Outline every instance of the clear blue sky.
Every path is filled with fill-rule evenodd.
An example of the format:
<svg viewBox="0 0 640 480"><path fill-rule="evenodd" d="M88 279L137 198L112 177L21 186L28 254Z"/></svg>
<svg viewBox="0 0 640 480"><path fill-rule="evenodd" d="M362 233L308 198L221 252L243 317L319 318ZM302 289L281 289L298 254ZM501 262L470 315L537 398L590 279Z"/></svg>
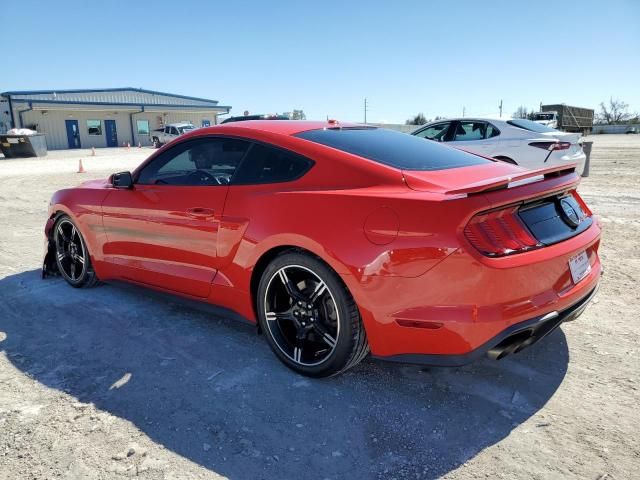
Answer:
<svg viewBox="0 0 640 480"><path fill-rule="evenodd" d="M461 115L464 105L468 115L493 115L501 98L509 115L520 105L534 108L540 103L564 103L595 108L611 96L627 101L632 111L640 111L640 0L560 1L352 1L202 1L43 1L4 1L0 9L0 28L3 50L0 72L0 90L53 89L131 86L216 99L225 105L233 105L233 114L279 112L302 108L309 118L361 121L364 96L370 101L369 121L401 122L420 111L428 117Z"/></svg>

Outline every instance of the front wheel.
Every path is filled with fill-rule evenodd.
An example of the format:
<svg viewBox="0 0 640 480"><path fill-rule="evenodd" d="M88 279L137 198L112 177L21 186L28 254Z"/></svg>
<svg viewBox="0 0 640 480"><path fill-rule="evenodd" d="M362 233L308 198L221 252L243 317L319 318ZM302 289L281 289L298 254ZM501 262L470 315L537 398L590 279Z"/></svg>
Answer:
<svg viewBox="0 0 640 480"><path fill-rule="evenodd" d="M257 292L258 318L262 329L272 350L285 365L301 374L314 377L324 377L340 373L360 362L369 352L366 336L356 304L340 278L324 263L309 255L297 252L280 255L267 267L261 278Z"/></svg>
<svg viewBox="0 0 640 480"><path fill-rule="evenodd" d="M54 227L53 240L55 246L56 262L58 270L65 280L72 286L77 288L94 286L98 283L98 279L92 267L90 258L86 244L79 230L69 216L63 215L56 222Z"/></svg>

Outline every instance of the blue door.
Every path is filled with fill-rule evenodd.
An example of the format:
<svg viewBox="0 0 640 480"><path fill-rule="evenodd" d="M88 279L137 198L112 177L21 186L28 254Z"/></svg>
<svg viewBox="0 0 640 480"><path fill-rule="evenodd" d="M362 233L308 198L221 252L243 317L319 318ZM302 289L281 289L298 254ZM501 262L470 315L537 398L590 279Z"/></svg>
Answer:
<svg viewBox="0 0 640 480"><path fill-rule="evenodd" d="M118 145L117 133L115 120L105 120L104 122L105 126L105 130L107 147L117 147Z"/></svg>
<svg viewBox="0 0 640 480"><path fill-rule="evenodd" d="M78 122L77 120L65 120L67 137L68 141L68 149L77 149L81 148L79 129Z"/></svg>

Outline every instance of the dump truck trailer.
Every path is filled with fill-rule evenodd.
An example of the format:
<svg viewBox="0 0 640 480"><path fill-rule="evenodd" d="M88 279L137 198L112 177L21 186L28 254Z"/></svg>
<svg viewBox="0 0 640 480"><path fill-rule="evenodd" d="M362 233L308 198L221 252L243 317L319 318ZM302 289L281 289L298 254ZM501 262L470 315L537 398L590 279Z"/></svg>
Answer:
<svg viewBox="0 0 640 480"><path fill-rule="evenodd" d="M590 133L593 126L594 114L594 110L585 108L570 106L563 104L554 104L552 105L541 105L541 112L534 113L534 121L537 121L535 116L540 116L540 120L547 119L549 113L555 113L555 117L556 125L552 127L563 131L579 133L586 135Z"/></svg>

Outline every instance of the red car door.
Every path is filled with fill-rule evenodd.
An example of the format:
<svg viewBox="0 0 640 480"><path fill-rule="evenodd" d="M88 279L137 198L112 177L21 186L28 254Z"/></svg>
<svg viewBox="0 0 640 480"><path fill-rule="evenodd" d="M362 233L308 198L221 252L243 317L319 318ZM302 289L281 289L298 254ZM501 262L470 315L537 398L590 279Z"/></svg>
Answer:
<svg viewBox="0 0 640 480"><path fill-rule="evenodd" d="M228 190L228 185L237 165L248 148L248 143L240 140L215 137L205 137L182 142L160 154L136 173L133 189L112 189L103 203L103 223L107 240L104 246L104 260L112 264L117 276L165 289L203 298L207 296L218 267L217 260L218 229Z"/></svg>

